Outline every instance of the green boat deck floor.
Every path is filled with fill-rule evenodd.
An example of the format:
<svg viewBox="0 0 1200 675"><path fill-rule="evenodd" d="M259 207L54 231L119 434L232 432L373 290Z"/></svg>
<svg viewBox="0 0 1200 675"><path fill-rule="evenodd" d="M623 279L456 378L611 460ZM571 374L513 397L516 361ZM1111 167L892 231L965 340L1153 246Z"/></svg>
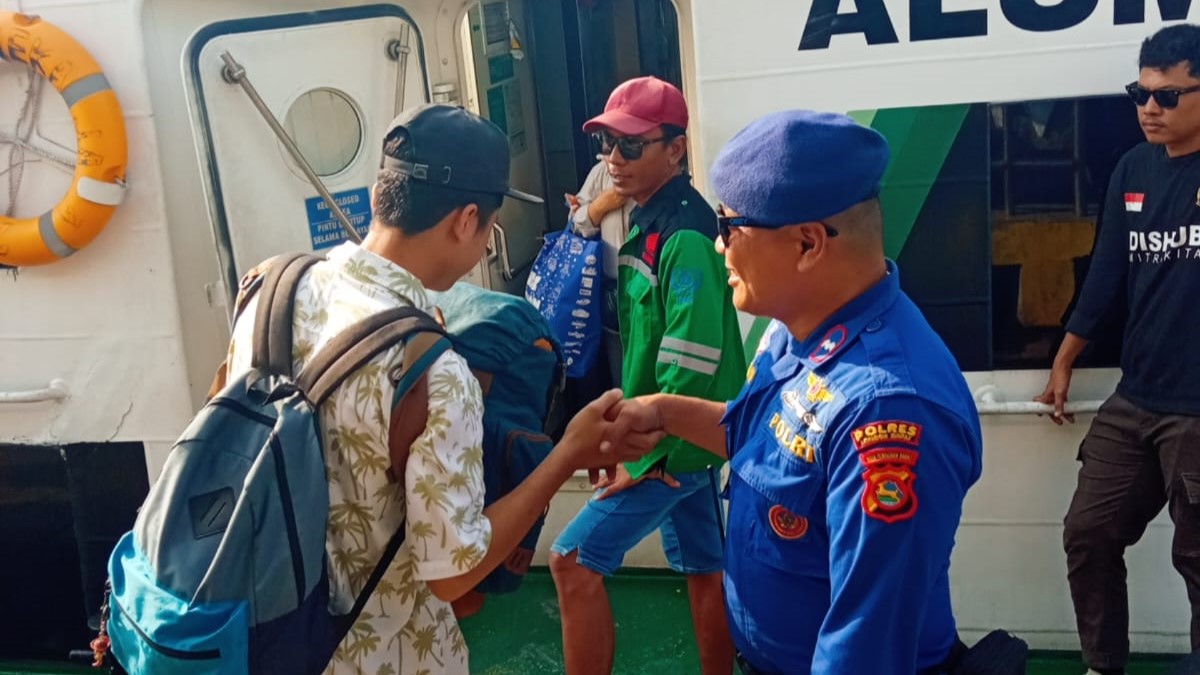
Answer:
<svg viewBox="0 0 1200 675"><path fill-rule="evenodd" d="M614 675L667 675L699 673L698 656L693 638L685 583L681 577L657 572L624 572L607 583L617 628ZM518 592L505 596L490 596L480 613L463 621L462 625L470 650L473 675L556 675L562 673L562 652L558 606L553 583L546 569L534 569ZM1077 654L1035 653L1029 662L1028 675L1081 675L1085 671ZM43 664L0 664L0 675L34 674L57 675L96 673L89 668ZM1128 670L1129 675L1165 675L1173 658L1158 656L1138 657Z"/></svg>
<svg viewBox="0 0 1200 675"><path fill-rule="evenodd" d="M699 673L699 660L693 637L686 588L683 578L656 571L646 573L625 571L607 582L616 627L616 648L613 675L667 675ZM562 652L557 600L552 580L546 570L533 570L517 594L489 597L480 613L463 621L461 625L470 649L472 675L556 675L562 673ZM1082 675L1085 671L1078 654L1036 653L1030 659L1027 675ZM1138 658L1128 669L1129 675L1164 675L1175 657L1146 656Z"/></svg>

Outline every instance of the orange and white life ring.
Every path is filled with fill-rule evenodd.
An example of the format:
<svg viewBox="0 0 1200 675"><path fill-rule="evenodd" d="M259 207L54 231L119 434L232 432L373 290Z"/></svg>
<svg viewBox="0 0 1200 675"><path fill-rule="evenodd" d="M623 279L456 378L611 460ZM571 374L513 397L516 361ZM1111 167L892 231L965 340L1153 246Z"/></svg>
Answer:
<svg viewBox="0 0 1200 675"><path fill-rule="evenodd" d="M75 124L78 152L72 184L65 197L51 210L40 216L22 219L0 216L0 266L19 267L46 264L69 256L92 241L106 225L124 196L127 147L124 117L116 96L99 66L86 50L62 30L33 16L0 10L0 60L27 63L35 72L48 80L65 99Z"/></svg>

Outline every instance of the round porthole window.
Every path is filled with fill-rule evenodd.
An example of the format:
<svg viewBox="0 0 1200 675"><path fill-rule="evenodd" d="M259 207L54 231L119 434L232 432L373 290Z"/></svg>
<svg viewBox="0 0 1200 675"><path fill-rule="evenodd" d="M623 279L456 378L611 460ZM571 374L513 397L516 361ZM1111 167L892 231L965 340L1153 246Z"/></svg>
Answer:
<svg viewBox="0 0 1200 675"><path fill-rule="evenodd" d="M335 175L348 168L358 155L362 146L363 128L361 117L356 107L350 98L341 92L327 88L319 88L304 93L288 109L284 122L285 128L314 172L323 177Z"/></svg>

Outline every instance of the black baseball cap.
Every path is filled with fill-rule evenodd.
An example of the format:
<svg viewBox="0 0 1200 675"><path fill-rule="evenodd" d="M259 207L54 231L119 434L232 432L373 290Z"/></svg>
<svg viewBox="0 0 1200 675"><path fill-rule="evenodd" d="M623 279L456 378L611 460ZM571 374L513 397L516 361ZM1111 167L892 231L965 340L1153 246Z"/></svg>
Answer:
<svg viewBox="0 0 1200 675"><path fill-rule="evenodd" d="M441 104L426 104L403 112L391 122L384 137L388 138L398 129L405 130L412 153L412 161L403 161L384 153L381 164L382 169L395 171L427 184L469 192L503 195L531 203L540 204L544 201L539 197L509 187L510 153L507 137L498 126L460 107Z"/></svg>

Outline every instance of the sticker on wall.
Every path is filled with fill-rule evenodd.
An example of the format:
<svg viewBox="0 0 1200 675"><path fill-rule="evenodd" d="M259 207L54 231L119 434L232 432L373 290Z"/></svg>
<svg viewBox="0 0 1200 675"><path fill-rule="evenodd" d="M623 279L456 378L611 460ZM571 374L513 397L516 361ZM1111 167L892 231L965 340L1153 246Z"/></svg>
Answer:
<svg viewBox="0 0 1200 675"><path fill-rule="evenodd" d="M330 248L347 240L346 234L336 216L322 197L318 196L305 200L308 221L313 249L317 251ZM361 237L366 237L371 219L369 191L366 187L332 194L334 200Z"/></svg>

